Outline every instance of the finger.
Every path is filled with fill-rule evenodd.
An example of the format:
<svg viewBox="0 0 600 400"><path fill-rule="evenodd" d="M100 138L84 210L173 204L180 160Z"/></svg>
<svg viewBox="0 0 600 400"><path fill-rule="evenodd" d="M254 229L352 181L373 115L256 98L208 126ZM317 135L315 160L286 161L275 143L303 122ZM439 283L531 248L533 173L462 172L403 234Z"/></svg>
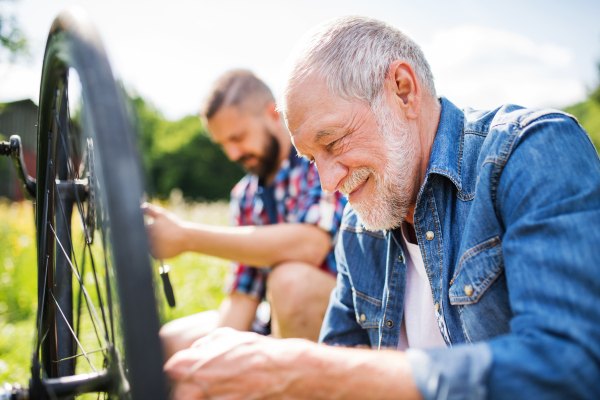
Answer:
<svg viewBox="0 0 600 400"><path fill-rule="evenodd" d="M216 341L222 340L223 338L227 338L233 336L234 338L241 334L243 336L246 332L237 331L232 328L228 327L221 327L216 329L207 335L196 340L190 347L194 348L202 346L206 344L210 345Z"/></svg>
<svg viewBox="0 0 600 400"><path fill-rule="evenodd" d="M189 375L202 366L207 359L207 354L204 353L195 349L188 348L177 352L166 362L163 368L167 376L174 381L178 381L186 379Z"/></svg>
<svg viewBox="0 0 600 400"><path fill-rule="evenodd" d="M153 218L157 216L162 213L162 208L146 202L142 204L141 208L144 214L148 216Z"/></svg>
<svg viewBox="0 0 600 400"><path fill-rule="evenodd" d="M209 397L205 395L203 388L198 384L190 382L181 382L183 383L178 383L173 387L171 399L174 400L195 400L206 399Z"/></svg>

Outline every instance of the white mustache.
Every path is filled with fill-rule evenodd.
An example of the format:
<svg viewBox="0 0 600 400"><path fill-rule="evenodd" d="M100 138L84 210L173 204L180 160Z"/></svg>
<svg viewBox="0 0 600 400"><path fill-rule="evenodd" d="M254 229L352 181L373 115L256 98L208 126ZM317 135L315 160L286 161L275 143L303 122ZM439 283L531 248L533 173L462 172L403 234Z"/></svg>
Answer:
<svg viewBox="0 0 600 400"><path fill-rule="evenodd" d="M351 193L366 180L368 179L371 174L375 175L375 171L372 167L364 166L354 170L346 180L342 186L339 190L341 193L347 195Z"/></svg>

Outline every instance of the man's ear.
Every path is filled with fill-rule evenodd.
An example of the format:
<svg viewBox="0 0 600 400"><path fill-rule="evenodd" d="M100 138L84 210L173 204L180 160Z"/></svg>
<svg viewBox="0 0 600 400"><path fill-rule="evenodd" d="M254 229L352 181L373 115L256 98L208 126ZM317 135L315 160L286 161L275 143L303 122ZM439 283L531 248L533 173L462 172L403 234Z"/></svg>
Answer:
<svg viewBox="0 0 600 400"><path fill-rule="evenodd" d="M386 79L386 89L393 94L397 105L403 109L408 119L416 119L420 112L422 93L421 86L411 65L404 61L400 60L396 60L391 65L388 71Z"/></svg>
<svg viewBox="0 0 600 400"><path fill-rule="evenodd" d="M212 136L210 132L208 120L204 114L200 113L199 112L198 116L200 120L203 127L210 138L212 139Z"/></svg>
<svg viewBox="0 0 600 400"><path fill-rule="evenodd" d="M265 107L265 112L273 121L278 122L279 122L280 118L280 114L277 110L276 104L274 101L270 101Z"/></svg>

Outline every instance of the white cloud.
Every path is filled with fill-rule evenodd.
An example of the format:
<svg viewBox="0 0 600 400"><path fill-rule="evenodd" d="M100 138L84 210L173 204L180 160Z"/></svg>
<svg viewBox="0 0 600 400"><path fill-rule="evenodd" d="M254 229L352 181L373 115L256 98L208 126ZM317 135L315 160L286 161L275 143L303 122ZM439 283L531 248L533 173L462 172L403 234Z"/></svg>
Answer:
<svg viewBox="0 0 600 400"><path fill-rule="evenodd" d="M529 107L562 107L585 99L585 88L574 72L574 55L570 49L549 43L536 43L527 37L517 33L471 25L465 25L436 32L429 43L423 47L434 72L438 93L444 95L461 106L471 106L475 108L494 108L504 103L514 103Z"/></svg>
<svg viewBox="0 0 600 400"><path fill-rule="evenodd" d="M39 96L40 76L41 66L34 65L13 64L6 62L0 62L0 102L11 101L29 98L36 102Z"/></svg>

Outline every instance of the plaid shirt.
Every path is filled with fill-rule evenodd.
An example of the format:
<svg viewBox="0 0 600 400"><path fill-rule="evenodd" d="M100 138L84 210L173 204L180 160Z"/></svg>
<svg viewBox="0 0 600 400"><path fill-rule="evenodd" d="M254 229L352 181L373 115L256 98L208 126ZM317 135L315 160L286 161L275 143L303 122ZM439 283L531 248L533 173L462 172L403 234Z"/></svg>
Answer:
<svg viewBox="0 0 600 400"><path fill-rule="evenodd" d="M320 268L335 276L337 272L336 263L333 252L333 248L336 241L346 200L339 192L332 194L327 194L322 191L319 176L315 165L310 163L307 159L298 157L293 146L289 158L283 161L275 177L274 184L274 194L276 209L277 223L304 223L313 224L330 233L332 240L332 249L328 254ZM267 225L271 223L265 204L261 196L263 188L259 184L259 179L256 175L248 174L232 189L230 206L231 222L233 226ZM231 275L226 286L229 292L237 291L260 299L264 298L266 291L266 279L271 268L255 268L235 261L232 265Z"/></svg>

